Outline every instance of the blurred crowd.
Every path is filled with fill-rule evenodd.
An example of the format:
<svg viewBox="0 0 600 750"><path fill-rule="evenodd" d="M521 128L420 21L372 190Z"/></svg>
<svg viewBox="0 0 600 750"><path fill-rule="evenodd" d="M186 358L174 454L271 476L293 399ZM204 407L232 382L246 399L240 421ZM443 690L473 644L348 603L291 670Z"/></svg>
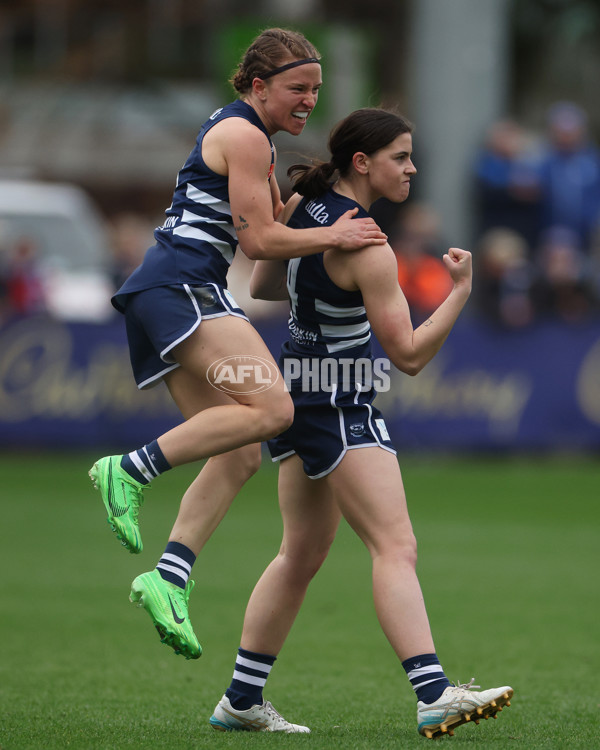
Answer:
<svg viewBox="0 0 600 750"><path fill-rule="evenodd" d="M472 311L497 324L509 327L522 327L542 319L557 319L572 323L583 322L600 313L600 151L591 138L586 112L571 102L558 102L550 108L542 137L535 135L515 120L504 119L491 126L472 168L472 199L475 240L472 248L475 268ZM436 212L426 205L408 202L401 210L390 240L398 258L399 278L417 323L432 312L448 293L448 278L440 258L447 246Z"/></svg>
<svg viewBox="0 0 600 750"><path fill-rule="evenodd" d="M534 134L514 119L506 119L493 123L472 165L474 236L473 252L475 272L471 311L496 324L513 328L524 327L540 320L556 319L572 323L584 322L600 314L600 151L590 134L586 112L571 102L557 102L549 110L543 135ZM397 257L399 281L409 302L415 323L423 322L448 294L451 282L441 259L448 246L439 217L432 207L416 200L405 203L385 228ZM8 317L48 311L47 286L31 238L24 237L0 253L0 321ZM116 289L138 264L152 239L153 219L125 212L110 219L108 226L112 254L112 286ZM230 271L232 293L253 318L285 313L284 307L250 299L247 282L251 263L241 256Z"/></svg>
<svg viewBox="0 0 600 750"><path fill-rule="evenodd" d="M480 309L488 317L507 326L524 326L541 317L557 318L572 323L586 320L600 310L600 151L590 136L586 112L571 102L557 102L548 111L544 138L536 139L516 121L506 120L493 124L474 166L475 214L478 220L476 251L478 283L476 299Z"/></svg>

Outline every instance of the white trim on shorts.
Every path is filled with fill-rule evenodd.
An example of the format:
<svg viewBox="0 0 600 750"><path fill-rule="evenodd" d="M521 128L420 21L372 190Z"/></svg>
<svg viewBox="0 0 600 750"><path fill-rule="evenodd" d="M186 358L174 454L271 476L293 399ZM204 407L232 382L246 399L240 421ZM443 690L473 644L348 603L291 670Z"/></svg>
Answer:
<svg viewBox="0 0 600 750"><path fill-rule="evenodd" d="M181 366L177 362L168 367L153 376L142 382L137 385L138 390L143 390L153 386L156 382L164 378L164 375L171 371Z"/></svg>
<svg viewBox="0 0 600 750"><path fill-rule="evenodd" d="M250 320L246 315L235 312L231 309L233 305L241 309L231 294L228 289L223 288L211 283L220 299L222 304L230 310L227 312L204 316L207 319L222 317L228 315L241 318L248 321Z"/></svg>
<svg viewBox="0 0 600 750"><path fill-rule="evenodd" d="M203 316L196 299L189 284L182 284L183 288L192 302L197 315L197 319L190 329L159 353L159 357L169 366L158 373L137 385L139 391L152 386L156 382L163 379L166 374L180 367L180 364L171 360L167 359L168 353L177 345L188 338L199 326L203 319L207 320L215 318L224 317L229 315L249 321L249 319L246 315L235 312L230 308L234 305L240 309L232 295L228 292L231 301L221 293L221 288L215 283L210 282L202 286L213 286L222 305L227 309L222 312Z"/></svg>
<svg viewBox="0 0 600 750"><path fill-rule="evenodd" d="M323 471L316 475L306 475L308 478L316 480L324 477L331 473L339 464L349 450L376 447L380 448L397 456L397 451L381 443L379 439L378 428L376 431L372 421L372 406L369 404L361 404L368 408L368 416L367 420L372 434L375 438L375 442L363 443L352 446L348 446L346 437L343 407L338 406L335 402L337 391L337 385L334 383L330 400L330 404L338 411L340 430L340 436L343 447L341 452L331 465ZM293 455L298 454L294 449L278 456L271 458L272 462L278 462ZM354 400L356 405L360 392L360 387L357 383L357 392Z"/></svg>
<svg viewBox="0 0 600 750"><path fill-rule="evenodd" d="M198 328L202 320L202 314L198 304L188 284L182 284L183 287L191 301L196 312L197 318L196 322L191 326L189 330L182 335L162 351L159 354L161 359L166 362L173 361L168 359L167 360L167 355L173 348L186 339Z"/></svg>

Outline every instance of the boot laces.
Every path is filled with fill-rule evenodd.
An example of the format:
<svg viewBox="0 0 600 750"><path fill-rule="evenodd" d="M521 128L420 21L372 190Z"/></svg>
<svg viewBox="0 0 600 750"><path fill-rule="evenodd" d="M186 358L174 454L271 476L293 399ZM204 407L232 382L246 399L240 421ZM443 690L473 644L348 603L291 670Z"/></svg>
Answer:
<svg viewBox="0 0 600 750"><path fill-rule="evenodd" d="M467 690L476 689L480 688L482 686L473 684L476 678L472 677L470 681L465 684L461 684L459 680L454 686L458 688Z"/></svg>
<svg viewBox="0 0 600 750"><path fill-rule="evenodd" d="M289 722L282 717L269 701L267 701L263 704L266 713L276 722L280 722L284 725L287 725Z"/></svg>

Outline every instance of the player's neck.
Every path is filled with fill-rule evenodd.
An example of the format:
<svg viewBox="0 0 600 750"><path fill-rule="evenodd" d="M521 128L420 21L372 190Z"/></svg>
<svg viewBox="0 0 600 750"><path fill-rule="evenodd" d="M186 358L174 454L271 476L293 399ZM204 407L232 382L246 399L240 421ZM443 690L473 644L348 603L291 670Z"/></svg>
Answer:
<svg viewBox="0 0 600 750"><path fill-rule="evenodd" d="M352 180L345 178L340 178L333 184L333 190L337 193L355 201L367 211L369 210L374 200L372 193L369 187L361 182Z"/></svg>

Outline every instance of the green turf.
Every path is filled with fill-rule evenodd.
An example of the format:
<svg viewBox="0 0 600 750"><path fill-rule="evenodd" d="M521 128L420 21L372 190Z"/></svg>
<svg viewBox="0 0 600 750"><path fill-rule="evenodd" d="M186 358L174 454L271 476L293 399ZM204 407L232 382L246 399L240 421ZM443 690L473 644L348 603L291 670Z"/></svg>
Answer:
<svg viewBox="0 0 600 750"><path fill-rule="evenodd" d="M161 645L147 615L127 602L130 582L138 573L152 568L162 551L184 487L193 475L193 467L178 469L154 483L141 516L145 547L142 556L129 555L116 541L106 523L102 503L86 477L93 456L7 455L0 457L2 568L0 635L0 747L4 750L47 748L229 748L288 747L372 750L425 748L430 742L416 734L415 699L401 668L378 627L371 602L369 556L346 526L342 528L327 562L313 584L297 622L269 680L266 695L288 719L311 726L312 735L219 734L206 723L231 677L245 603L254 583L279 546L280 524L275 495L276 472L268 465L248 484L198 560L190 611L205 652L199 661L186 661ZM600 748L598 683L600 606L598 580L600 557L598 541L600 462L571 459L539 461L413 458L403 462L409 504L419 543L419 572L439 653L450 679L468 681L472 675L484 688L509 683L516 689L513 704L494 721L460 727L453 738L441 740L460 748Z"/></svg>

